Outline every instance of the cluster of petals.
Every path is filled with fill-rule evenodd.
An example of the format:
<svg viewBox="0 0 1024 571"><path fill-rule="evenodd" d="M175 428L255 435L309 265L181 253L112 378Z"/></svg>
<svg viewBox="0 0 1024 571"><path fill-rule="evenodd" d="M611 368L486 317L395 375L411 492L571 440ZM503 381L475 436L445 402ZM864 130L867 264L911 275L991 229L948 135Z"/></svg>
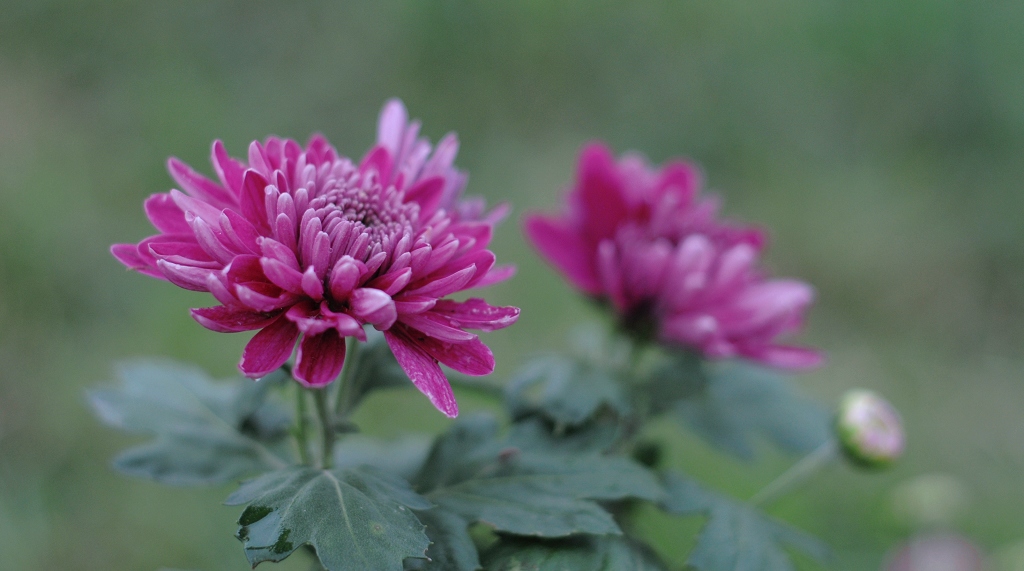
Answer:
<svg viewBox="0 0 1024 571"><path fill-rule="evenodd" d="M495 366L492 353L470 329L489 331L506 327L518 318L518 308L492 306L477 297L460 302L444 298L459 291L495 283L512 276L512 267L495 267L495 256L487 247L502 210L485 212L483 202L461 199L467 176L452 166L459 146L454 134L444 137L435 148L419 134L419 122L410 122L402 103L394 99L386 104L379 119L377 143L358 164L339 154L322 136L313 136L305 147L294 141L272 137L249 145L247 162L230 158L220 140L213 143L212 162L218 180L208 179L175 158L168 160L169 172L180 188L151 196L144 204L146 214L159 233L136 244L114 244L112 254L130 268L190 290L210 292L220 305L192 310L193 317L204 326L219 333L259 330L244 349L239 369L255 379L284 365L299 342L293 375L309 387L330 383L342 369L348 336L365 341L365 324L382 331L390 348L414 384L445 414L455 417L458 408L439 362L468 375L490 374Z"/></svg>
<svg viewBox="0 0 1024 571"><path fill-rule="evenodd" d="M638 155L627 155L617 160L605 146L594 142L581 150L576 180L566 196L566 211L556 216L533 214L525 219L525 233L539 253L582 292L611 306L623 326L640 336L656 338L660 343L692 349L711 359L742 357L781 369L809 369L821 364L822 356L812 349L778 344L777 338L800 328L814 294L810 286L797 280L769 279L757 266L766 239L760 230L718 220L718 200L697 196L702 181L697 167L677 160L655 170Z"/></svg>

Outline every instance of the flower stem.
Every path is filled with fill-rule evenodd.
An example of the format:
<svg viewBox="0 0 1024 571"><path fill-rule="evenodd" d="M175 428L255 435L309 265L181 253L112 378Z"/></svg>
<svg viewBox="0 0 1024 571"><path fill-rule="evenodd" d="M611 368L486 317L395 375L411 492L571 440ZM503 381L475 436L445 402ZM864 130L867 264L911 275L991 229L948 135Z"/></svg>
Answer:
<svg viewBox="0 0 1024 571"><path fill-rule="evenodd" d="M308 446L307 419L306 389L297 383L295 383L296 391L296 420L295 435L299 452L300 460L304 465L310 465L309 451Z"/></svg>
<svg viewBox="0 0 1024 571"><path fill-rule="evenodd" d="M328 403L328 397L326 389L311 389L319 418L322 431L322 444L321 467L327 469L332 468L333 458L333 452L335 440L334 418Z"/></svg>
<svg viewBox="0 0 1024 571"><path fill-rule="evenodd" d="M830 439L808 454L769 484L762 489L749 500L752 505L763 505L777 499L797 485L801 483L835 459L838 451L836 442Z"/></svg>
<svg viewBox="0 0 1024 571"><path fill-rule="evenodd" d="M353 385L353 371L358 367L357 356L359 345L357 340L353 337L348 337L346 341L346 357L340 378L338 381L339 385L334 410L336 417L341 420L346 420L354 405L353 400L355 396L355 388Z"/></svg>

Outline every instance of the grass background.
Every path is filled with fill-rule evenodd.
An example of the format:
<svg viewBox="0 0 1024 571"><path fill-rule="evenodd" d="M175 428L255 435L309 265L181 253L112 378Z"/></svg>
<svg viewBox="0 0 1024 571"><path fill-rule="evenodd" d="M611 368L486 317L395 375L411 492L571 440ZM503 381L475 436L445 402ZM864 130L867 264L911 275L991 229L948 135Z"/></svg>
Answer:
<svg viewBox="0 0 1024 571"><path fill-rule="evenodd" d="M885 552L912 532L891 511L893 487L920 474L943 472L960 479L972 499L955 526L993 554L1023 541L1024 390L1024 4L1010 1L899 0L742 2L735 0L612 2L597 0L498 2L170 2L5 0L0 21L0 567L21 570L246 569L232 526L238 509L219 506L231 487L196 492L125 479L108 469L112 454L134 440L101 427L84 405L83 390L109 379L114 361L137 355L165 355L199 364L218 376L231 375L246 336L214 334L193 323L185 308L207 304L208 298L124 271L106 252L110 243L137 240L151 232L140 206L145 196L171 188L162 163L172 154L208 173L208 144L218 137L239 157L250 140L272 133L302 139L320 130L344 153L360 157L372 140L378 108L387 97L400 96L433 140L454 129L463 143L458 164L471 173L470 192L513 203L516 213L553 206L572 175L576 151L587 139L604 138L616 151L639 149L656 162L683 154L702 164L710 187L724 197L726 214L772 228L771 269L815 283L820 296L801 341L827 349L830 365L797 380L806 391L829 403L852 385L880 389L904 411L911 446L904 462L888 473L869 476L836 466L772 511L823 537L837 549L834 569L877 569ZM591 311L525 245L514 219L500 229L493 247L500 260L520 265L518 278L487 293L489 301L523 307L518 326L488 336L502 377L538 349L565 346L565 334ZM656 428L673 440L669 462L742 497L753 493L793 460L770 452L751 465L722 458L668 424ZM448 423L411 391L379 397L361 414L367 432L389 435L405 429L437 431ZM664 554L683 559L696 523L651 515L644 523ZM485 406L466 397L464 409Z"/></svg>

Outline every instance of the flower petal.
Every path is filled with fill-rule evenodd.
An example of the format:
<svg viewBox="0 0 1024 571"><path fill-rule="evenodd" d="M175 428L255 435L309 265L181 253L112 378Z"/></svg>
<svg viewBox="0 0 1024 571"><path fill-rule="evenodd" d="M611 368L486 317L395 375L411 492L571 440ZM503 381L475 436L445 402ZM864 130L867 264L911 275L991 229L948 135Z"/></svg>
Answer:
<svg viewBox="0 0 1024 571"><path fill-rule="evenodd" d="M329 329L318 335L305 335L300 343L293 375L299 382L308 387L321 387L327 385L337 378L343 368L346 352L346 341L333 329Z"/></svg>
<svg viewBox="0 0 1024 571"><path fill-rule="evenodd" d="M255 312L247 309L232 308L221 305L207 308L194 308L190 310L193 318L204 327L213 331L229 333L261 329L275 321L279 314Z"/></svg>
<svg viewBox="0 0 1024 571"><path fill-rule="evenodd" d="M184 192L197 199L225 208L235 203L234 195L229 192L223 187L217 184L198 173L186 164L175 157L170 157L167 163L168 171Z"/></svg>
<svg viewBox="0 0 1024 571"><path fill-rule="evenodd" d="M451 387L435 359L402 334L389 330L384 332L385 339L399 364L413 383L422 393L426 395L435 407L447 416L453 418L458 415L458 406Z"/></svg>
<svg viewBox="0 0 1024 571"><path fill-rule="evenodd" d="M378 289L372 288L358 288L353 291L350 297L351 310L353 315L372 325L379 330L386 330L394 324L397 318L397 311L390 295Z"/></svg>
<svg viewBox="0 0 1024 571"><path fill-rule="evenodd" d="M598 295L603 290L594 265L594 253L586 244L580 236L568 228L564 222L534 215L525 217L524 232L528 239L541 255L558 270L563 273L570 283L587 294Z"/></svg>
<svg viewBox="0 0 1024 571"><path fill-rule="evenodd" d="M191 233L191 228L185 219L184 211L175 204L169 193L152 194L144 203L144 209L148 218L155 228L164 233L177 234L184 234Z"/></svg>
<svg viewBox="0 0 1024 571"><path fill-rule="evenodd" d="M251 378L259 378L281 367L291 355L299 335L297 327L283 316L279 316L273 323L265 327L254 336L245 347L239 367L242 373Z"/></svg>
<svg viewBox="0 0 1024 571"><path fill-rule="evenodd" d="M450 324L454 327L462 327L487 331L493 331L507 327L516 321L520 313L520 309L512 306L501 307L488 305L485 300L478 298L471 298L463 302L458 302L451 300L438 300L431 312L443 315L450 319Z"/></svg>

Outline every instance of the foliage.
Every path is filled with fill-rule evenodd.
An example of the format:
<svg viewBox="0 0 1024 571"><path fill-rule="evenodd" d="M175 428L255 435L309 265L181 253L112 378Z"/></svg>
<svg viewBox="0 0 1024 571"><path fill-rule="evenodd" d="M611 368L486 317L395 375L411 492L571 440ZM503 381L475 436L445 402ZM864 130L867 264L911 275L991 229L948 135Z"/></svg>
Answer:
<svg viewBox="0 0 1024 571"><path fill-rule="evenodd" d="M269 390L286 378L281 374L274 374L256 382L216 383L198 369L164 361L136 361L122 364L118 370L119 386L94 390L89 393L89 400L97 414L107 424L126 431L147 434L156 437L151 442L125 450L114 461L115 467L126 474L150 478L165 484L180 485L214 484L234 481L239 477L271 469L283 468L293 462L290 442L285 438L292 421L287 413L267 398Z"/></svg>
<svg viewBox="0 0 1024 571"><path fill-rule="evenodd" d="M409 508L427 509L431 504L412 491L404 480L368 467L345 470L322 470L298 465L265 474L244 484L225 501L229 505L248 504L239 519L238 539L243 543L246 556L253 566L265 561L281 561L305 543L312 546L322 564L331 571L363 571L367 569L386 571L402 571L405 557L423 557L429 543L422 525Z"/></svg>
<svg viewBox="0 0 1024 571"><path fill-rule="evenodd" d="M383 569L416 571L609 570L657 571L669 568L633 530L631 519L639 502L654 505L670 514L708 518L687 563L700 571L788 571L793 568L785 549L791 547L822 559L828 552L818 541L763 514L757 507L709 490L681 474L656 472L658 443L641 438L647 421L662 414L679 418L710 443L726 452L750 459L760 438L791 451L807 451L830 438L825 409L796 393L782 377L739 363L711 365L684 351L650 353L630 362L597 351L572 357L546 356L525 364L502 393L510 423L488 414L462 416L428 446L422 439L410 438L389 442L365 435L352 435L351 412L372 391L410 385L378 336L371 339L350 357L338 387L315 394L329 455L321 455L322 466L296 463L285 437L292 421L271 392L276 387L298 388L279 375L259 382L215 383L194 369L168 363L136 363L121 368L121 386L91 392L90 399L103 421L122 429L155 435L154 442L128 450L115 461L120 470L167 483L219 483L262 471L228 498L228 505L244 505L237 534L250 564L282 560L306 544L326 570Z"/></svg>

